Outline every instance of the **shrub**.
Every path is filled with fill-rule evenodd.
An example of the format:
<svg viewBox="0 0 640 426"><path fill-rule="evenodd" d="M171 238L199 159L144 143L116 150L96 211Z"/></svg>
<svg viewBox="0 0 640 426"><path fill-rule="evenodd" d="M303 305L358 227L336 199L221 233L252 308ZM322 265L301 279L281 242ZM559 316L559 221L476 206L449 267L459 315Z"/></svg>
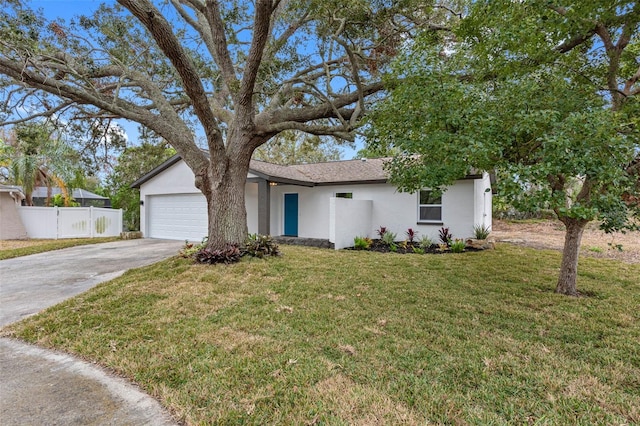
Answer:
<svg viewBox="0 0 640 426"><path fill-rule="evenodd" d="M491 231L489 226L483 225L475 225L473 229L474 231L474 235L476 239L480 239L482 240L486 239L489 235Z"/></svg>
<svg viewBox="0 0 640 426"><path fill-rule="evenodd" d="M396 238L396 234L390 231L386 230L384 234L383 234L381 238L384 243L390 246L395 243Z"/></svg>
<svg viewBox="0 0 640 426"><path fill-rule="evenodd" d="M245 254L254 257L262 258L266 256L277 256L280 254L278 246L272 239L272 237L268 235L249 234L245 243Z"/></svg>
<svg viewBox="0 0 640 426"><path fill-rule="evenodd" d="M200 263L213 264L222 263L227 264L236 263L241 259L242 253L239 247L234 244L228 244L222 249L210 249L204 248L198 251L194 256L195 260Z"/></svg>
<svg viewBox="0 0 640 426"><path fill-rule="evenodd" d="M360 237L356 236L354 239L354 248L357 250L367 250L369 249L371 245L371 241L369 238L365 237Z"/></svg>
<svg viewBox="0 0 640 426"><path fill-rule="evenodd" d="M424 248L414 246L412 249L414 254L425 254L425 249L422 249Z"/></svg>
<svg viewBox="0 0 640 426"><path fill-rule="evenodd" d="M179 256L185 258L193 258L196 253L204 248L209 238L205 237L200 244L191 243L187 240L185 240L185 244L179 252Z"/></svg>
<svg viewBox="0 0 640 426"><path fill-rule="evenodd" d="M423 235L420 239L419 245L421 249L426 250L430 248L433 244L434 243L432 239L428 236L427 235Z"/></svg>
<svg viewBox="0 0 640 426"><path fill-rule="evenodd" d="M452 241L449 245L451 252L455 253L459 253L463 252L465 248L465 244L464 240L460 239L456 239L455 241Z"/></svg>
<svg viewBox="0 0 640 426"><path fill-rule="evenodd" d="M453 235L449 232L449 228L442 227L439 231L439 238L442 243L447 245L448 247L453 239Z"/></svg>
<svg viewBox="0 0 640 426"><path fill-rule="evenodd" d="M408 242L413 243L419 232L410 228L406 231L406 234Z"/></svg>
<svg viewBox="0 0 640 426"><path fill-rule="evenodd" d="M378 236L379 236L381 240L388 231L386 227L382 226L380 226L378 230L376 232Z"/></svg>
<svg viewBox="0 0 640 426"><path fill-rule="evenodd" d="M397 252L398 248L398 246L393 242L392 241L389 245L389 250L392 252Z"/></svg>

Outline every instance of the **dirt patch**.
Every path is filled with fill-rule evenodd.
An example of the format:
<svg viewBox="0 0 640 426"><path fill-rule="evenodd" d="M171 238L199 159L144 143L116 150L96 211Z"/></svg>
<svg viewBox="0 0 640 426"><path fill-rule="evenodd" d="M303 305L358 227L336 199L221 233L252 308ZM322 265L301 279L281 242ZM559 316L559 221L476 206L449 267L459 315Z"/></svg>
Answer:
<svg viewBox="0 0 640 426"><path fill-rule="evenodd" d="M541 249L563 250L565 231L563 223L557 221L508 221L494 220L491 236L496 240ZM607 234L597 228L597 224L590 223L584 233L581 248L581 254L586 256L619 260L627 263L640 264L640 232L635 232Z"/></svg>
<svg viewBox="0 0 640 426"><path fill-rule="evenodd" d="M0 240L0 250L9 250L40 245L42 243L50 240L32 239L34 240Z"/></svg>
<svg viewBox="0 0 640 426"><path fill-rule="evenodd" d="M322 403L328 413L332 413L335 417L351 425L365 425L388 424L420 425L427 422L405 405L390 398L385 394L374 388L364 385L357 384L345 375L339 374L318 382L310 391L310 395L313 399ZM319 424L318 416L306 424Z"/></svg>

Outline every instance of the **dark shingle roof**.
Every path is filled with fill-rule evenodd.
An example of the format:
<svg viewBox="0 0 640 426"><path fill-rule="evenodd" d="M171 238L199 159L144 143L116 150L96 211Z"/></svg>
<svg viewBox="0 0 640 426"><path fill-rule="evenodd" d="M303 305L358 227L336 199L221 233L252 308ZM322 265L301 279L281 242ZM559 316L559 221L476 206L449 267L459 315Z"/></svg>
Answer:
<svg viewBox="0 0 640 426"><path fill-rule="evenodd" d="M91 192L86 190L77 188L72 190L72 198L78 200L82 199L87 200L91 199L94 200L108 200L109 198ZM32 198L47 198L47 187L35 187L32 193ZM61 189L58 187L51 187L51 195L61 194Z"/></svg>
<svg viewBox="0 0 640 426"><path fill-rule="evenodd" d="M368 183L371 182L384 182L388 179L383 167L384 159L362 159L296 165L284 166L277 165L260 161L252 160L250 166L250 170L255 173L274 181L281 179L292 180L316 185L354 182Z"/></svg>
<svg viewBox="0 0 640 426"><path fill-rule="evenodd" d="M273 182L295 184L306 186L310 186L347 183L379 183L386 182L387 175L383 168L384 159L360 159L356 160L349 160L308 164L284 166L257 160L251 160L249 172ZM175 155L134 182L130 187L137 188L181 160L180 155Z"/></svg>

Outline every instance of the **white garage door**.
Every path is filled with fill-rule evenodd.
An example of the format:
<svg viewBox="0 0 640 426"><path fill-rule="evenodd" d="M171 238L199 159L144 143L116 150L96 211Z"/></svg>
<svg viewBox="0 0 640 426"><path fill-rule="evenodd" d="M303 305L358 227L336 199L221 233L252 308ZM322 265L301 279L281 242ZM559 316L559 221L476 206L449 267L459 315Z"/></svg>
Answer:
<svg viewBox="0 0 640 426"><path fill-rule="evenodd" d="M147 203L145 207L147 218L148 237L155 238L182 240L188 240L192 242L200 242L208 233L206 198L201 194L171 194L169 195L155 195L147 197Z"/></svg>

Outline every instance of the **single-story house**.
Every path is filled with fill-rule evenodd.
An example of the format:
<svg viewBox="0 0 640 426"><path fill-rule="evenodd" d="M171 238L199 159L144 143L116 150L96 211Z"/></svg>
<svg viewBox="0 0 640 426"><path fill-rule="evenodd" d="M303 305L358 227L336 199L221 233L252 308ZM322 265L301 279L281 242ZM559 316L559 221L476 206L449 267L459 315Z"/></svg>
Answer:
<svg viewBox="0 0 640 426"><path fill-rule="evenodd" d="M21 202L25 197L20 188L18 187L0 184L0 240L27 239L27 233L17 209Z"/></svg>
<svg viewBox="0 0 640 426"><path fill-rule="evenodd" d="M111 208L111 202L109 198L91 192L85 189L77 188L72 190L72 198L82 207L88 207L92 206L94 207ZM48 191L48 187L35 187L32 193L33 206L45 206ZM57 187L51 187L51 194L52 197L62 192L61 188Z"/></svg>
<svg viewBox="0 0 640 426"><path fill-rule="evenodd" d="M419 232L418 236L427 235L437 242L440 227L448 227L455 238L472 237L474 225L492 226L492 195L489 174L485 172L470 175L458 181L439 196L427 189L413 193L401 193L390 183L383 167L385 159L358 159L353 160L285 166L252 160L245 189L248 229L252 233L330 240L336 249L351 246L355 236L376 237L376 231L381 225L397 234L399 240L405 239L405 231L411 228ZM131 186L140 189L141 229L145 237L195 241L199 241L208 234L206 200L194 184L194 174L177 154L137 180Z"/></svg>

